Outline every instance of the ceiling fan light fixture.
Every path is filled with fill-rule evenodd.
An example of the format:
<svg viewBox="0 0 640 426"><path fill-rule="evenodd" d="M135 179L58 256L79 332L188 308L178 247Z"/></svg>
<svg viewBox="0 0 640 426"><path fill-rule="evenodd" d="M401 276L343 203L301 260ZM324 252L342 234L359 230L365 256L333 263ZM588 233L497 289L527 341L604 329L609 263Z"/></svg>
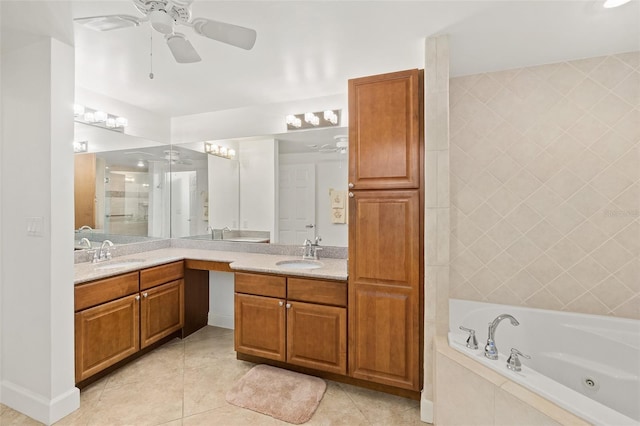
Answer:
<svg viewBox="0 0 640 426"><path fill-rule="evenodd" d="M172 17L167 14L165 10L154 10L148 13L148 17L152 27L157 31L165 35L170 34L173 32L174 21Z"/></svg>

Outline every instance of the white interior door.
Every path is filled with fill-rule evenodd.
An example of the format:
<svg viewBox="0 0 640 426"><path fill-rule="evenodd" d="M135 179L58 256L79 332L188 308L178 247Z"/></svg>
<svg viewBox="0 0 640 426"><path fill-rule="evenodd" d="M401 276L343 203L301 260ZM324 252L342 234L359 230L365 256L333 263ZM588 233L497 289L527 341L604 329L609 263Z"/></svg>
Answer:
<svg viewBox="0 0 640 426"><path fill-rule="evenodd" d="M302 245L305 239L313 239L315 235L315 164L296 164L294 165L280 165L279 170L279 235L279 244Z"/></svg>

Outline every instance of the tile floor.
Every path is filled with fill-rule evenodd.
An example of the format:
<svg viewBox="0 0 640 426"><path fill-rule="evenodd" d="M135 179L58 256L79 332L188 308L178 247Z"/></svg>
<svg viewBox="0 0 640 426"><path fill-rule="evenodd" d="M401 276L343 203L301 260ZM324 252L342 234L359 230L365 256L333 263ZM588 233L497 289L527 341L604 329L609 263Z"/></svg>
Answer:
<svg viewBox="0 0 640 426"><path fill-rule="evenodd" d="M60 421L55 425L165 425L169 426L184 425L290 425L273 418L228 404L225 400L225 392L254 365L250 363L236 360L233 348L233 330L207 326L183 340L176 339L124 367L86 388L81 393L81 408ZM329 381L327 390L316 412L307 425L420 425L419 402L335 382ZM7 407L0 404L0 426L41 424Z"/></svg>

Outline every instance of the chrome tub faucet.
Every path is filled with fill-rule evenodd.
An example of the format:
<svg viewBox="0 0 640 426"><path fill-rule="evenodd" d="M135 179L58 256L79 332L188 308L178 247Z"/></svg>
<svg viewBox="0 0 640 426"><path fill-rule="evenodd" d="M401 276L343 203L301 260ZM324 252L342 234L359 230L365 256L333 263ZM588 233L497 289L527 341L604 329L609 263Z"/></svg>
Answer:
<svg viewBox="0 0 640 426"><path fill-rule="evenodd" d="M484 352L484 357L494 360L498 360L498 350L495 344L495 333L496 329L501 321L508 318L513 326L518 326L519 322L512 316L508 314L502 314L497 317L489 324L488 331L488 337Z"/></svg>

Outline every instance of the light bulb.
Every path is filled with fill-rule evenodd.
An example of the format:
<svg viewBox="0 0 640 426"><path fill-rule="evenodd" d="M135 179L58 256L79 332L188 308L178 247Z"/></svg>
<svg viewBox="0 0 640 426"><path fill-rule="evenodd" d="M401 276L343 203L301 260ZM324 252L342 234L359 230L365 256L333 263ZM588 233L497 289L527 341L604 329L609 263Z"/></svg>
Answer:
<svg viewBox="0 0 640 426"><path fill-rule="evenodd" d="M107 120L108 116L106 112L102 111L96 111L94 114L94 115L96 122L104 122Z"/></svg>

